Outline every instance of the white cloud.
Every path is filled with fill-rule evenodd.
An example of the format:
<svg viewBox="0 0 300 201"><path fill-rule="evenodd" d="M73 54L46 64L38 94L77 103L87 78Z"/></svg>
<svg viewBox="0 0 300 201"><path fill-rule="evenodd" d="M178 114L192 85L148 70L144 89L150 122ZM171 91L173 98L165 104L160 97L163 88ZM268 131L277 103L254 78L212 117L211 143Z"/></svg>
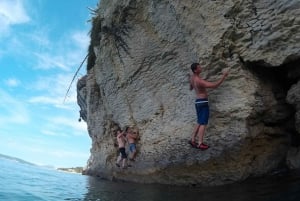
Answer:
<svg viewBox="0 0 300 201"><path fill-rule="evenodd" d="M61 70L67 72L73 71L75 73L77 69L80 65L85 57L86 56L89 42L89 38L84 31L79 31L71 34L71 42L69 38L61 38L57 43L53 44L49 43L50 39L43 37L39 34L31 37L38 46L42 47L46 46L48 48L43 48L42 52L40 48L38 51L34 50L33 51L34 58L36 63L34 68L39 70L47 70L54 69ZM47 51L52 50L54 51Z"/></svg>
<svg viewBox="0 0 300 201"><path fill-rule="evenodd" d="M35 159L34 163L40 165L49 165L49 164L40 162L40 161L44 160L45 156L52 159L56 158L55 159L51 164L55 166L55 168L62 167L68 167L83 166L87 163L86 162L80 163L80 161L87 161L89 157L89 154L86 152L71 150L68 151L64 149L55 149L57 150L48 149L48 150L43 147L44 148L36 149L35 149L33 153L39 153L40 157L40 159ZM68 163L68 161L72 161L73 164L71 165ZM76 166L75 164L74 160L75 162L76 160Z"/></svg>
<svg viewBox="0 0 300 201"><path fill-rule="evenodd" d="M21 0L1 0L0 3L0 11L2 18L5 18L8 22L10 24L16 24L21 23L28 22L30 19L26 13Z"/></svg>
<svg viewBox="0 0 300 201"><path fill-rule="evenodd" d="M51 155L58 158L81 158L88 159L89 155L89 154L84 153L80 152L78 152L62 150L52 151L52 150L45 153L48 153L48 155Z"/></svg>
<svg viewBox="0 0 300 201"><path fill-rule="evenodd" d="M41 96L36 96L29 99L30 104L31 103L40 103L45 104L56 105L54 106L62 104L62 99L60 98L51 97Z"/></svg>
<svg viewBox="0 0 300 201"><path fill-rule="evenodd" d="M26 33L25 36L26 37L33 43L41 50L48 49L51 47L51 43L49 37L49 28L45 27L38 27L40 28L29 33Z"/></svg>
<svg viewBox="0 0 300 201"><path fill-rule="evenodd" d="M88 36L86 31L77 31L72 34L72 39L75 45L82 49L87 49L88 45L89 45L90 37Z"/></svg>
<svg viewBox="0 0 300 201"><path fill-rule="evenodd" d="M66 98L66 100L64 103L64 99L66 95L68 88L71 83L72 77L75 76L71 73L67 73L69 74L58 74L46 77L41 77L36 81L29 86L30 89L34 91L43 92L41 93L43 94L32 97L28 100L30 103L49 104L59 108L63 108L68 109L71 105L73 108L75 103L77 103L76 80L73 82L70 90Z"/></svg>
<svg viewBox="0 0 300 201"><path fill-rule="evenodd" d="M11 123L16 124L24 124L29 122L29 114L27 109L24 105L24 103L21 99L20 101L14 98L10 95L4 91L0 89L0 98L1 96L0 107L1 112L0 115L0 125L6 125Z"/></svg>
<svg viewBox="0 0 300 201"><path fill-rule="evenodd" d="M52 136L58 136L63 137L61 136L65 137L68 136L68 135L60 133L50 130L41 130L41 133L45 135Z"/></svg>
<svg viewBox="0 0 300 201"><path fill-rule="evenodd" d="M78 122L76 117L79 117L78 107L76 104L76 78L64 104L63 100L73 76L79 66L86 55L89 42L88 30L81 26L82 30L75 30L67 24L61 27L60 22L51 19L53 16L47 14L48 10L42 10L48 8L48 1L38 0L29 1L25 0L0 0L0 57L8 55L12 62L16 62L19 71L26 72L20 80L16 76L21 72L16 73L11 69L6 68L7 72L12 71L12 74L8 73L5 81L3 86L8 86L12 87L21 84L26 89L14 94L10 94L0 87L0 122L1 130L0 135L16 136L6 149L10 149L12 154L19 151L20 155L27 153L28 158L35 158L35 154L42 155L36 161L46 161L51 160L52 156L57 157L66 156L59 161L66 162L71 158L76 162L87 159L89 155L76 151L71 151L72 147L77 150L86 143L83 139L88 138L87 131L87 126L85 122ZM8 89L11 91L24 88L19 87L14 89ZM1 40L2 36L6 37L3 44ZM1 137L2 145L7 144ZM25 10L29 4L31 10ZM79 140L81 142L76 145L74 144ZM65 108L61 110L57 110L57 108ZM51 162L49 163L55 164L58 162ZM36 76L40 76L37 80L36 81ZM28 80L35 83L28 83ZM46 19L42 17L48 15ZM4 64L2 67L10 65ZM17 98L22 96L22 100ZM86 69L83 65L82 70Z"/></svg>
<svg viewBox="0 0 300 201"><path fill-rule="evenodd" d="M48 53L37 53L33 54L36 56L38 62L36 68L40 69L44 69L45 70L57 68L65 71L69 71L70 69L70 68L67 63L69 63L65 60L67 59L63 56L65 55L52 55Z"/></svg>
<svg viewBox="0 0 300 201"><path fill-rule="evenodd" d="M0 151L5 154L7 150L11 151L15 154L12 156L18 157L33 163L40 165L50 165L48 164L54 165L57 167L66 166L68 168L69 164L81 166L85 164L89 156L88 150L82 150L84 151L76 150L72 149L74 148L68 147L63 147L54 142L48 142L43 140L35 139L30 138L21 142L13 138L12 139L6 138L1 148L6 148ZM9 156L12 153L8 153Z"/></svg>
<svg viewBox="0 0 300 201"><path fill-rule="evenodd" d="M43 52L39 51L34 53L35 58L36 56L37 63L36 68L45 70L54 69L59 69L65 71L69 71L73 70L75 72L85 57L86 56L89 43L89 37L86 31L83 30L79 31L75 31L69 34L64 34L57 42L53 44L49 44L50 40L45 37L46 36L42 37L38 32L34 38L36 42L48 44L49 49L55 50L51 52Z"/></svg>
<svg viewBox="0 0 300 201"><path fill-rule="evenodd" d="M74 136L86 136L87 134L87 124L84 122L78 122L77 119L72 118L65 116L50 116L52 117L47 117L44 121L43 129L42 132L44 135L55 136L65 137Z"/></svg>
<svg viewBox="0 0 300 201"><path fill-rule="evenodd" d="M10 78L6 80L5 79L5 84L10 87L15 87L19 86L20 82L20 81L15 78Z"/></svg>
<svg viewBox="0 0 300 201"><path fill-rule="evenodd" d="M77 104L76 84L76 80L75 80L65 102L63 102L65 96L69 85L71 81L73 74L69 73L70 74L61 74L45 77L41 77L35 82L31 84L30 88L34 91L42 94L38 96L31 97L28 101L33 104L38 104L52 106L58 108L68 109L68 112L66 116L49 116L44 120L45 128L43 133L47 135L64 135L65 132L69 137L70 133L74 135L85 135L87 130L86 123L83 122L79 123L76 118L74 120L74 116L78 115L79 118L79 112L75 110L80 108Z"/></svg>
<svg viewBox="0 0 300 201"><path fill-rule="evenodd" d="M73 119L72 119L64 117L55 117L48 120L52 122L52 124L56 125L67 127L72 129L72 131L80 131L85 132L87 131L87 127L86 123L82 122L73 121L75 120Z"/></svg>
<svg viewBox="0 0 300 201"><path fill-rule="evenodd" d="M1 0L0 3L0 25L2 32L8 31L11 25L25 23L30 21L30 17L27 14L22 1L20 0Z"/></svg>

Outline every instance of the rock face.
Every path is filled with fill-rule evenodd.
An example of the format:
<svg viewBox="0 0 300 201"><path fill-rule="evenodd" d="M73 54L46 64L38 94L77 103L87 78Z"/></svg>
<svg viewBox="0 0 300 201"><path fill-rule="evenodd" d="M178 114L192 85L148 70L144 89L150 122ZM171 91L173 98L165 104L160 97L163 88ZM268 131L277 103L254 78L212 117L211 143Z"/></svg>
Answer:
<svg viewBox="0 0 300 201"><path fill-rule="evenodd" d="M146 183L217 185L243 180L251 176L258 176L266 174L280 167L291 164L291 168L299 168L299 154L295 152L300 143L300 70L299 66L300 56L300 2L296 0L262 0L258 1L240 0L217 1L145 0L102 0L93 21L88 72L78 83L78 102L81 108L81 117L87 122L89 135L92 139L91 155L84 173L105 178ZM199 62L203 67L202 77L212 81L219 79L223 70L229 70L229 75L220 87L209 91L211 116L204 140L212 147L205 151L193 149L187 143L191 136L196 120L194 105L194 92L189 90L188 76L191 72L190 65L194 62ZM117 128L122 128L127 125L139 128L140 139L137 143L138 155L131 168L123 170L115 166L117 151L115 135Z"/></svg>

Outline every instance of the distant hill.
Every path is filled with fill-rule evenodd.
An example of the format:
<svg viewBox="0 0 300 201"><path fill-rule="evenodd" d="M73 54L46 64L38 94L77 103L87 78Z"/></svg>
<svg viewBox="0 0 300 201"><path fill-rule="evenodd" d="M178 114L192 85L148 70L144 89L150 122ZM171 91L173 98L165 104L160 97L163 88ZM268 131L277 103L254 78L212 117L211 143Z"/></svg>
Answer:
<svg viewBox="0 0 300 201"><path fill-rule="evenodd" d="M20 163L31 165L37 166L36 165L36 164L23 160L15 157L5 155L1 154L0 153L0 158L8 159L9 160L16 161Z"/></svg>
<svg viewBox="0 0 300 201"><path fill-rule="evenodd" d="M1 158L13 161L16 161L20 163L36 166L52 169L60 170L61 171L75 173L79 173L81 174L83 170L83 167L79 167L65 168L55 168L54 166L48 165L39 165L23 160L19 158L14 157L5 155L4 154L0 154L0 160Z"/></svg>

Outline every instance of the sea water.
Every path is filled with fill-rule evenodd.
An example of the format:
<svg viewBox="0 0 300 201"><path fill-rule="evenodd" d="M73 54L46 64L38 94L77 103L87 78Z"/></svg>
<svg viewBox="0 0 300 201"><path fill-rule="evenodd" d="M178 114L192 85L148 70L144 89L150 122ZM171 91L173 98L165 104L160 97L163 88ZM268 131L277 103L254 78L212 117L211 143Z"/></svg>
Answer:
<svg viewBox="0 0 300 201"><path fill-rule="evenodd" d="M215 187L200 187L194 186L186 187L182 187L166 185L154 185L138 184L126 182L114 182L102 180L100 178L85 176L78 174L68 173L27 164L0 158L0 200L7 201L59 201L63 200L68 201L190 201L194 200L205 201L291 201L300 201L300 173L296 171L288 174L283 174L265 178L255 179L243 182L227 185Z"/></svg>

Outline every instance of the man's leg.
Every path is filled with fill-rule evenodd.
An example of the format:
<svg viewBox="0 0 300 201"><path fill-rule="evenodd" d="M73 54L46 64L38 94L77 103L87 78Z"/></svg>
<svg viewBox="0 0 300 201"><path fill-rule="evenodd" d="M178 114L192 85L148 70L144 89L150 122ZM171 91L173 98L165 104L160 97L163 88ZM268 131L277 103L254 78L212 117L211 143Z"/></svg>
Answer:
<svg viewBox="0 0 300 201"><path fill-rule="evenodd" d="M202 149L200 150L205 150L209 148L209 146L203 143L204 133L205 133L206 125L200 125L198 132L199 137L199 141L198 148Z"/></svg>
<svg viewBox="0 0 300 201"><path fill-rule="evenodd" d="M194 128L194 130L192 134L191 142L195 142L195 138L198 133L198 131L200 126L198 123Z"/></svg>
<svg viewBox="0 0 300 201"><path fill-rule="evenodd" d="M120 167L120 163L122 159L121 154L122 153L120 153L117 158L116 164L119 168Z"/></svg>
<svg viewBox="0 0 300 201"><path fill-rule="evenodd" d="M125 158L123 158L122 164L122 168L126 168L127 167L126 164L127 159Z"/></svg>
<svg viewBox="0 0 300 201"><path fill-rule="evenodd" d="M203 143L204 135L206 127L206 125L199 125L198 134L199 140L198 138L199 142L199 145L197 146L199 146Z"/></svg>
<svg viewBox="0 0 300 201"><path fill-rule="evenodd" d="M119 155L117 159L117 163L121 163L120 162L122 159L123 158Z"/></svg>
<svg viewBox="0 0 300 201"><path fill-rule="evenodd" d="M132 155L131 159L134 160L135 160L136 154L137 152L135 148L132 153Z"/></svg>
<svg viewBox="0 0 300 201"><path fill-rule="evenodd" d="M131 143L129 146L130 153L129 160L134 161L135 160L136 152L136 144L135 143Z"/></svg>

